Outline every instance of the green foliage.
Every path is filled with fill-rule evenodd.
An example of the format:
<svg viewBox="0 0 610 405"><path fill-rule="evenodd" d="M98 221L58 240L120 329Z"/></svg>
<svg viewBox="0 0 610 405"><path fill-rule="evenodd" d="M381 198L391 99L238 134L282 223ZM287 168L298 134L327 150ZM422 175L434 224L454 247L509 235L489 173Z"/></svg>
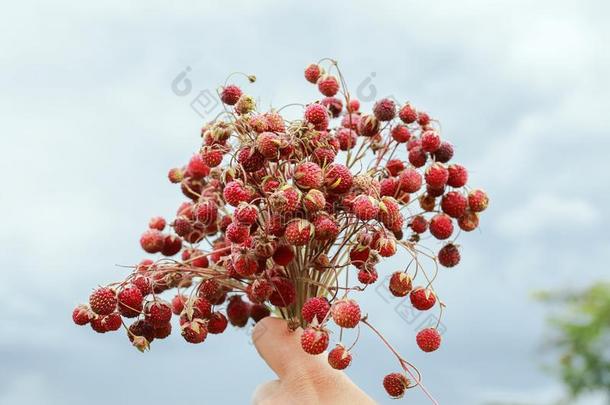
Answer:
<svg viewBox="0 0 610 405"><path fill-rule="evenodd" d="M610 393L610 283L604 283L600 282L583 291L556 293L539 293L537 298L552 305L559 311L549 319L553 332L552 345L560 352L558 372L561 378L575 398L584 392L599 391Z"/></svg>

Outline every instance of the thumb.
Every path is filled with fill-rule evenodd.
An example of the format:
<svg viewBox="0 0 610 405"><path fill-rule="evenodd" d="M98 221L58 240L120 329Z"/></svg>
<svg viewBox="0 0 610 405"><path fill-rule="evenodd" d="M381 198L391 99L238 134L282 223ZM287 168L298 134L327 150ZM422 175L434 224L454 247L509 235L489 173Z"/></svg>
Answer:
<svg viewBox="0 0 610 405"><path fill-rule="evenodd" d="M302 350L300 342L302 331L301 327L294 331L289 329L286 321L278 318L270 317L266 317L257 323L253 331L252 336L255 347L262 358L280 379L292 378L296 376L301 375L308 370L315 369L318 373L335 371L328 365L324 354L316 355L310 355Z"/></svg>

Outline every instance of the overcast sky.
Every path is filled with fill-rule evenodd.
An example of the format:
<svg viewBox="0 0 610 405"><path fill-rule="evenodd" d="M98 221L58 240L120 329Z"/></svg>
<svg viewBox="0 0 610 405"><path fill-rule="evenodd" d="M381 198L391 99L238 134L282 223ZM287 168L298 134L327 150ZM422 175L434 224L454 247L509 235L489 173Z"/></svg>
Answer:
<svg viewBox="0 0 610 405"><path fill-rule="evenodd" d="M264 106L310 101L319 95L301 76L304 66L323 57L336 58L353 89L368 78L380 97L386 95L410 101L442 122L443 136L456 144L456 159L471 168L471 184L487 189L492 202L479 231L462 237L463 257L460 267L442 273L437 287L448 306L442 350L423 356L414 345L415 324L404 323L380 297L368 293L362 304L389 338L422 371L428 387L443 405L480 405L498 401L545 405L562 394L561 386L543 371L546 309L531 300L531 291L584 285L607 276L609 181L609 120L610 68L608 3L604 1L482 1L436 2L255 2L139 2L64 3L19 1L6 4L0 14L0 136L3 222L1 227L0 340L0 404L107 404L110 397L117 403L247 403L255 386L272 377L241 330L233 330L202 345L188 345L176 334L143 355L133 349L122 334L101 336L71 325L70 312L74 305L86 299L91 288L126 275L116 264L131 264L143 258L137 240L150 215L171 215L181 199L177 189L166 181L167 168L182 164L197 147L202 119L189 105L199 91L216 88L231 71L255 73L259 80L247 90L261 99ZM391 356L373 336L364 335L348 374L380 403L390 403L379 384L383 375L397 368ZM192 92L182 97L171 92L172 80L188 66ZM423 394L413 389L403 403L426 404ZM397 257L384 267L388 273L401 262Z"/></svg>

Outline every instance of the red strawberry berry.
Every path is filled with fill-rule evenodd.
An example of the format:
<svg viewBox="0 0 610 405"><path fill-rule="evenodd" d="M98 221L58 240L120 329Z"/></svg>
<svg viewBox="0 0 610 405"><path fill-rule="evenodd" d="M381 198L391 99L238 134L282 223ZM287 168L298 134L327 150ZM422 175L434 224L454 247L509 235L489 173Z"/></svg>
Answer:
<svg viewBox="0 0 610 405"><path fill-rule="evenodd" d="M246 225L242 225L241 223L237 222L232 222L227 228L226 233L227 239L233 243L242 243L249 237L250 233L250 227Z"/></svg>
<svg viewBox="0 0 610 405"><path fill-rule="evenodd" d="M301 346L305 352L310 354L315 355L322 353L328 347L329 341L329 336L328 332L324 329L317 328L311 327L307 327L303 332L301 336Z"/></svg>
<svg viewBox="0 0 610 405"><path fill-rule="evenodd" d="M150 219L149 224L149 228L154 229L161 231L165 228L166 224L166 222L164 218L158 216Z"/></svg>
<svg viewBox="0 0 610 405"><path fill-rule="evenodd" d="M344 165L340 164L332 164L327 167L324 178L324 183L328 191L329 192L335 194L343 194L350 190L352 186L353 182L353 178L351 173L349 169Z"/></svg>
<svg viewBox="0 0 610 405"><path fill-rule="evenodd" d="M305 70L304 75L307 81L315 85L323 71L322 70L320 66L316 64L310 64Z"/></svg>
<svg viewBox="0 0 610 405"><path fill-rule="evenodd" d="M228 321L224 314L217 312L213 312L208 322L208 332L212 334L219 334L223 332L226 328L228 324Z"/></svg>
<svg viewBox="0 0 610 405"><path fill-rule="evenodd" d="M415 147L411 149L409 149L408 158L409 162L415 167L418 168L422 167L426 164L427 158L427 154L423 151L421 147Z"/></svg>
<svg viewBox="0 0 610 405"><path fill-rule="evenodd" d="M336 95L339 89L339 82L334 76L330 75L325 75L318 78L317 84L319 91L324 95L328 97L332 97Z"/></svg>
<svg viewBox="0 0 610 405"><path fill-rule="evenodd" d="M353 211L356 217L361 220L366 221L371 219L376 218L379 212L379 202L371 196L365 195L359 195L354 199L353 204Z"/></svg>
<svg viewBox="0 0 610 405"><path fill-rule="evenodd" d="M424 112L418 112L417 117L417 121L420 126L424 127L430 124L430 118L428 114Z"/></svg>
<svg viewBox="0 0 610 405"><path fill-rule="evenodd" d="M256 221L258 210L254 205L246 203L240 203L234 212L234 216L235 220L244 225L252 225Z"/></svg>
<svg viewBox="0 0 610 405"><path fill-rule="evenodd" d="M276 134L272 132L264 132L257 136L256 143L256 147L259 152L266 158L274 161L279 158L281 142L280 137Z"/></svg>
<svg viewBox="0 0 610 405"><path fill-rule="evenodd" d="M402 107L399 111L399 118L406 124L410 124L416 121L417 117L417 113L415 109L408 103Z"/></svg>
<svg viewBox="0 0 610 405"><path fill-rule="evenodd" d="M438 259L440 264L445 267L453 267L457 265L460 261L460 253L456 245L450 243L441 248L438 253Z"/></svg>
<svg viewBox="0 0 610 405"><path fill-rule="evenodd" d="M312 238L314 233L314 228L312 224L308 221L304 219L296 219L289 222L286 227L285 236L286 240L291 244L297 246L303 246L307 244Z"/></svg>
<svg viewBox="0 0 610 405"><path fill-rule="evenodd" d="M429 226L430 232L436 239L443 240L449 238L453 232L453 224L451 219L448 215L444 214L436 214L430 221Z"/></svg>
<svg viewBox="0 0 610 405"><path fill-rule="evenodd" d="M378 273L376 269L374 267L370 266L364 266L363 268L359 270L358 275L357 277L359 282L366 285L372 284L376 282L378 278Z"/></svg>
<svg viewBox="0 0 610 405"><path fill-rule="evenodd" d="M128 318L132 318L138 316L141 312L143 308L143 296L140 290L137 286L132 285L122 289L118 294L118 308L121 315Z"/></svg>
<svg viewBox="0 0 610 405"><path fill-rule="evenodd" d="M434 130L427 130L422 134L421 139L421 147L424 152L434 152L439 148L441 144L441 140L439 134Z"/></svg>
<svg viewBox="0 0 610 405"><path fill-rule="evenodd" d="M452 187L457 188L463 187L467 183L468 177L468 173L465 167L458 164L453 164L448 166L448 171L449 175L448 176L447 185Z"/></svg>
<svg viewBox="0 0 610 405"><path fill-rule="evenodd" d="M296 297L296 290L294 285L289 279L281 277L273 277L271 280L274 290L269 299L272 304L279 307L287 307L291 305L295 301Z"/></svg>
<svg viewBox="0 0 610 405"><path fill-rule="evenodd" d="M460 193L456 191L451 191L444 195L441 201L441 207L444 212L451 217L455 218L459 218L463 216L467 208L468 204L467 198Z"/></svg>
<svg viewBox="0 0 610 405"><path fill-rule="evenodd" d="M400 190L404 191L408 193L414 193L421 189L423 179L422 178L421 174L414 169L410 168L407 168L401 172L398 178Z"/></svg>
<svg viewBox="0 0 610 405"><path fill-rule="evenodd" d="M181 250L182 246L182 240L179 236L175 235L168 235L165 236L163 248L161 252L163 255L168 257L173 256Z"/></svg>
<svg viewBox="0 0 610 405"><path fill-rule="evenodd" d="M252 147L247 147L241 149L237 154L237 160L243 169L247 172L255 172L259 170L263 167L265 162L265 158L256 148Z"/></svg>
<svg viewBox="0 0 610 405"><path fill-rule="evenodd" d="M212 147L204 147L201 151L201 155L204 162L207 166L211 168L219 166L222 161L223 157L223 153L220 149Z"/></svg>
<svg viewBox="0 0 610 405"><path fill-rule="evenodd" d="M331 314L334 321L338 326L345 328L353 328L357 326L360 321L361 315L361 311L359 306L357 302L351 299L343 299L334 303L331 308Z"/></svg>
<svg viewBox="0 0 610 405"><path fill-rule="evenodd" d="M407 377L400 373L392 373L385 376L383 380L383 384L384 388L388 394L393 398L397 399L403 397L404 394L407 388L409 388L410 382Z"/></svg>
<svg viewBox="0 0 610 405"><path fill-rule="evenodd" d="M424 310L428 310L434 306L436 302L436 296L434 292L428 288L417 287L411 291L410 296L410 300L412 304L416 309L424 311Z"/></svg>
<svg viewBox="0 0 610 405"><path fill-rule="evenodd" d="M439 147L434 153L434 157L436 161L442 163L446 163L452 159L454 152L453 146L450 143L443 141Z"/></svg>
<svg viewBox="0 0 610 405"><path fill-rule="evenodd" d="M471 211L478 213L483 211L487 208L489 200L487 194L483 190L478 189L471 191L468 195L468 203Z"/></svg>
<svg viewBox="0 0 610 405"><path fill-rule="evenodd" d="M311 323L316 320L317 324L321 324L325 320L330 309L330 305L327 299L323 297L312 297L307 300L303 305L301 313L303 318L307 323Z"/></svg>
<svg viewBox="0 0 610 405"><path fill-rule="evenodd" d="M282 266L286 266L293 260L294 256L294 252L291 246L285 245L281 245L277 247L277 248L272 257L275 263Z"/></svg>
<svg viewBox="0 0 610 405"><path fill-rule="evenodd" d="M187 296L183 294L178 294L173 297L173 298L171 302L171 306L173 314L178 315L179 315L183 312L185 305L188 300Z"/></svg>
<svg viewBox="0 0 610 405"><path fill-rule="evenodd" d="M147 229L142 235L140 239L140 244L143 250L151 254L160 252L163 248L165 240L165 235L160 231L156 229Z"/></svg>
<svg viewBox="0 0 610 405"><path fill-rule="evenodd" d="M223 195L226 202L230 205L237 207L240 202L249 202L251 198L250 193L244 188L243 184L239 181L230 181L225 187L223 191Z"/></svg>
<svg viewBox="0 0 610 405"><path fill-rule="evenodd" d="M304 116L307 122L312 124L316 130L326 130L328 126L329 122L329 112L327 108L323 105L318 103L308 105L305 109Z"/></svg>
<svg viewBox="0 0 610 405"><path fill-rule="evenodd" d="M105 287L101 287L93 291L89 298L89 304L91 309L95 314L100 315L108 315L116 310L117 303L117 299L115 291L110 288Z"/></svg>
<svg viewBox="0 0 610 405"><path fill-rule="evenodd" d="M234 85L228 85L222 89L220 97L222 102L228 105L235 105L238 101L242 94L242 92L240 88Z"/></svg>
<svg viewBox="0 0 610 405"><path fill-rule="evenodd" d="M394 101L388 98L384 98L376 102L373 108L374 116L380 121L389 121L393 119L396 115L396 106Z"/></svg>
<svg viewBox="0 0 610 405"><path fill-rule="evenodd" d="M397 297L403 297L409 294L412 290L412 278L410 275L403 272L394 272L390 279L389 285L389 289L392 294Z"/></svg>
<svg viewBox="0 0 610 405"><path fill-rule="evenodd" d="M196 344L204 342L207 336L208 332L207 327L203 320L199 319L193 319L192 321L188 321L181 325L181 334L186 341L190 343Z"/></svg>
<svg viewBox="0 0 610 405"><path fill-rule="evenodd" d="M335 220L331 216L325 215L320 215L316 217L313 224L315 231L314 238L315 240L324 241L329 241L334 240L337 236L339 232L339 226Z"/></svg>
<svg viewBox="0 0 610 405"><path fill-rule="evenodd" d="M227 316L230 323L235 326L241 327L245 326L249 318L250 314L250 304L242 300L241 296L235 295L230 298L227 307Z"/></svg>
<svg viewBox="0 0 610 405"><path fill-rule="evenodd" d="M339 344L329 352L328 357L328 361L331 367L338 370L343 370L349 366L352 360L352 356L346 348Z"/></svg>
<svg viewBox="0 0 610 405"><path fill-rule="evenodd" d="M422 351L427 352L432 352L436 350L440 347L441 341L441 336L437 330L433 328L426 328L417 333L416 340L417 344Z"/></svg>
<svg viewBox="0 0 610 405"><path fill-rule="evenodd" d="M419 215L414 217L413 217L410 224L409 225L413 231L414 232L420 234L425 233L428 228L428 222L423 216Z"/></svg>
<svg viewBox="0 0 610 405"><path fill-rule="evenodd" d="M323 180L322 170L316 163L312 162L304 162L297 165L293 176L296 185L302 189L317 189L321 187Z"/></svg>
<svg viewBox="0 0 610 405"><path fill-rule="evenodd" d="M474 212L469 209L467 209L463 216L458 219L458 224L461 229L467 232L472 231L478 227L479 222L478 213Z"/></svg>
<svg viewBox="0 0 610 405"><path fill-rule="evenodd" d="M360 118L358 125L358 133L362 136L368 137L372 137L378 134L380 129L380 121L373 115L365 115Z"/></svg>
<svg viewBox="0 0 610 405"><path fill-rule="evenodd" d="M395 176L399 174L400 172L404 170L405 166L403 162L401 160L397 159L392 159L387 162L386 167L391 176Z"/></svg>
<svg viewBox="0 0 610 405"><path fill-rule="evenodd" d="M81 304L74 309L72 315L73 322L77 325L81 325L80 326L88 324L94 316L89 307Z"/></svg>
<svg viewBox="0 0 610 405"><path fill-rule="evenodd" d="M154 327L161 326L165 324L171 320L172 312L171 305L164 301L154 301L148 303L145 307L145 319Z"/></svg>
<svg viewBox="0 0 610 405"><path fill-rule="evenodd" d="M446 167L442 164L437 162L432 165L426 170L425 175L425 179L427 184L432 188L437 189L444 188L447 183L448 177L448 171Z"/></svg>
<svg viewBox="0 0 610 405"><path fill-rule="evenodd" d="M343 108L343 104L341 100L339 98L333 97L327 97L323 99L322 99L320 103L327 108L333 118L335 118L339 116Z"/></svg>
<svg viewBox="0 0 610 405"><path fill-rule="evenodd" d="M310 189L307 193L303 199L303 208L309 213L314 213L320 211L324 209L326 205L326 199L324 195L320 190L316 189Z"/></svg>
<svg viewBox="0 0 610 405"><path fill-rule="evenodd" d="M394 140L399 143L403 143L407 142L411 138L411 134L407 126L403 125L396 125L391 131L391 135Z"/></svg>

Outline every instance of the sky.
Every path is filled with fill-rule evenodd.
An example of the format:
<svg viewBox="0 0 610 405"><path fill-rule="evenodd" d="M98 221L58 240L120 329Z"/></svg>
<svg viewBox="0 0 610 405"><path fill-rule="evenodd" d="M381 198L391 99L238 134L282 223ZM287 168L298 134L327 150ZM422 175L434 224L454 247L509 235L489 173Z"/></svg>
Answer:
<svg viewBox="0 0 610 405"><path fill-rule="evenodd" d="M563 394L561 385L541 367L548 359L546 319L549 310L531 298L534 291L584 286L607 277L609 181L610 77L608 3L603 1L489 1L393 2L381 1L348 3L271 1L197 2L10 2L0 12L0 143L3 190L0 203L4 216L0 234L2 270L0 293L0 404L95 404L141 402L152 405L170 403L247 403L256 385L274 377L257 356L246 330L232 330L201 345L186 345L177 334L140 355L121 334L102 336L72 325L70 311L98 285L127 275L117 264L133 264L142 258L137 238L152 215L170 216L182 197L166 179L167 168L183 164L197 147L203 118L190 105L201 91L213 91L235 70L257 75L257 83L243 87L268 107L315 100L319 94L302 77L303 67L324 57L336 58L352 90L361 85L361 98L391 96L425 110L442 123L442 136L456 144L456 160L470 168L470 184L486 189L492 199L478 232L461 236L462 262L458 268L443 272L436 287L447 305L442 349L432 354L421 354L413 344L417 323L404 321L382 297L371 292L360 301L380 329L422 371L426 385L442 405L549 404ZM369 334L362 337L348 374L381 404L392 403L381 389L381 377L398 366L384 347ZM172 91L172 82L184 71L191 86L186 96ZM422 392L410 389L404 403L427 404ZM384 267L389 274L402 260L392 257ZM580 402L595 405L603 400L592 396Z"/></svg>

